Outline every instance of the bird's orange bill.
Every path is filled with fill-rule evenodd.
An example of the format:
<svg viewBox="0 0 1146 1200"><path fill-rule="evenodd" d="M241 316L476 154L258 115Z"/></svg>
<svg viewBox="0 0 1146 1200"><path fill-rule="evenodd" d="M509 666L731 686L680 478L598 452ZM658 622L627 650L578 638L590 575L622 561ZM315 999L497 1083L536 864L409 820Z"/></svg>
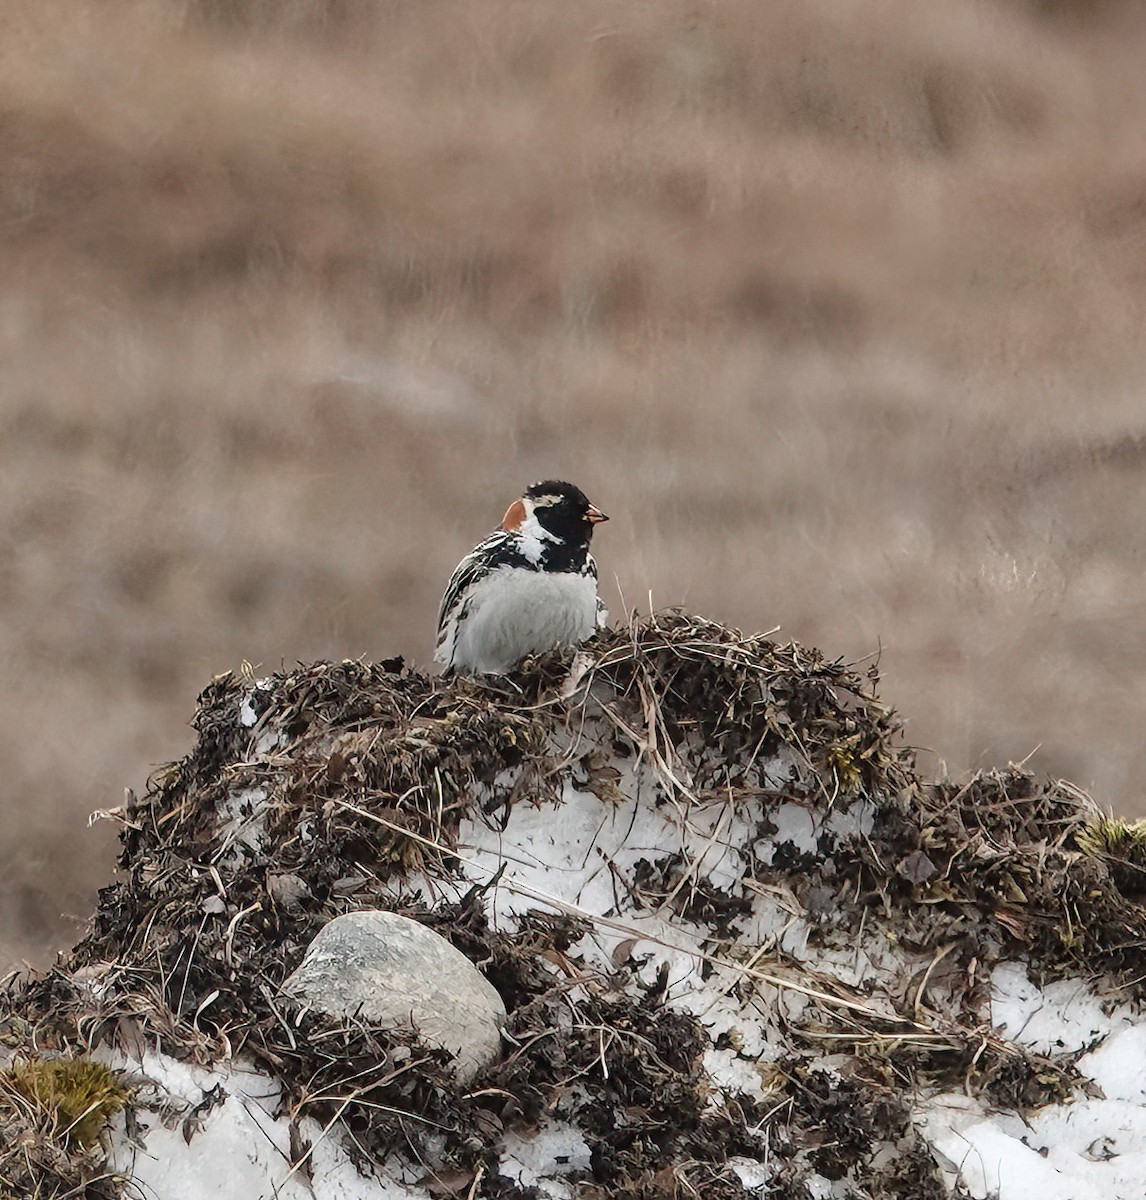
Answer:
<svg viewBox="0 0 1146 1200"><path fill-rule="evenodd" d="M586 513L585 520L593 524L600 523L610 519L594 506L590 505Z"/></svg>

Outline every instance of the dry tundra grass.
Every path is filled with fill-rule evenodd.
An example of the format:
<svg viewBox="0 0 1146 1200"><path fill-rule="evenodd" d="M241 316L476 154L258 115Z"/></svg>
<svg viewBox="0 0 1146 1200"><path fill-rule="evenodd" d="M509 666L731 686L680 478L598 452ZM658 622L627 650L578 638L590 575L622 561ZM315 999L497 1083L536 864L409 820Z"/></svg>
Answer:
<svg viewBox="0 0 1146 1200"><path fill-rule="evenodd" d="M0 785L0 960L45 956L71 939L112 865L111 835L85 830L85 815L187 748L194 695L211 675L238 665L399 653L426 662L440 587L455 562L530 478L567 475L614 517L597 542L611 607L682 604L742 627L771 628L854 658L880 652L885 694L909 717L909 736L954 771L1034 755L1035 768L1072 777L1117 811L1146 812L1135 765L1146 699L1143 340L1146 252L1146 22L1137 3L849 0L548 3L542 0L0 0L0 531L0 641L7 666Z"/></svg>

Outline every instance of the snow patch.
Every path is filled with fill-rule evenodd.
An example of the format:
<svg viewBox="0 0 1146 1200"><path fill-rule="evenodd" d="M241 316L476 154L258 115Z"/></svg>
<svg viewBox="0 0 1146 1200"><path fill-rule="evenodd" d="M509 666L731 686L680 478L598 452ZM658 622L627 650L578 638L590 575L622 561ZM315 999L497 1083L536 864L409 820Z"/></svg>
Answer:
<svg viewBox="0 0 1146 1200"><path fill-rule="evenodd" d="M503 1141L499 1172L523 1187L537 1187L543 1195L564 1198L574 1195L567 1185L554 1179L577 1172L589 1172L591 1168L590 1149L581 1131L574 1126L563 1122L547 1122L542 1125L536 1134L527 1138L512 1130Z"/></svg>
<svg viewBox="0 0 1146 1200"><path fill-rule="evenodd" d="M1031 981L1023 964L1010 962L1001 964L992 972L992 1022L998 1033L1038 1054L1060 1054L1073 1052L1089 1046L1114 1031L1131 1023L1132 1017L1127 1010L1108 1011L1113 1005L1098 995L1086 980L1069 979L1053 982L1041 988Z"/></svg>
<svg viewBox="0 0 1146 1200"><path fill-rule="evenodd" d="M917 1109L916 1121L934 1150L942 1154L950 1186L961 1185L976 1200L1141 1200L1146 1178L1146 1026L1138 1006L1116 1003L1082 979L1058 980L1041 988L1032 982L1023 963L1001 963L992 974L992 1019L998 1033L1036 1053L1061 1055L1094 1045L1076 1064L1089 1085L1067 1103L1046 1105L1025 1117L1017 1112L988 1111L981 1101L959 1094L937 1095Z"/></svg>
<svg viewBox="0 0 1146 1200"><path fill-rule="evenodd" d="M311 1146L310 1171L290 1169L290 1117L280 1113L283 1098L277 1080L238 1061L207 1070L149 1050L141 1061L104 1047L92 1056L123 1073L136 1088L131 1121L123 1112L113 1119L109 1132L111 1170L127 1173L142 1196L158 1196L166 1200L216 1200L220 1197L241 1197L245 1200L430 1200L430 1192L393 1181L363 1177L354 1165L338 1133L325 1130L310 1118L300 1121L298 1133Z"/></svg>

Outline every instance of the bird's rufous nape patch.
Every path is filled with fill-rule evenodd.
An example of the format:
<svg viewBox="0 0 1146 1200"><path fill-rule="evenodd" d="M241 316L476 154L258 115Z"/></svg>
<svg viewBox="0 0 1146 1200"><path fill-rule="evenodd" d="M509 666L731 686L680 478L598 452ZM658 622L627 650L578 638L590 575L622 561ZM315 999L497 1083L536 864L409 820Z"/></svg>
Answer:
<svg viewBox="0 0 1146 1200"><path fill-rule="evenodd" d="M508 531L513 531L519 529L526 518L527 514L526 507L522 500L518 499L511 504L501 522L501 529Z"/></svg>

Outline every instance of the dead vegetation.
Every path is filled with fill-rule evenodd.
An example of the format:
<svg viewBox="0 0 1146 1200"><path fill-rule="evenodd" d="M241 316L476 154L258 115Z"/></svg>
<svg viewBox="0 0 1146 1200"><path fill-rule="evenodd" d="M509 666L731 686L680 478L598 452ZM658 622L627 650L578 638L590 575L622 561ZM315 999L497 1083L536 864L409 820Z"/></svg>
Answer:
<svg viewBox="0 0 1146 1200"><path fill-rule="evenodd" d="M670 612L604 634L578 664L571 697L568 657L547 655L495 689L464 680L442 683L396 661L321 663L268 677L221 675L201 695L194 751L156 774L147 793L122 810L121 878L105 890L88 936L46 976L9 983L1 1026L9 1043L69 1055L109 1042L130 1051L151 1040L181 1059L242 1055L283 1079L292 1116L341 1121L364 1162L396 1154L423 1164L439 1195L524 1198L527 1193L496 1174L498 1137L556 1114L583 1127L593 1158L582 1196L736 1198L746 1194L727 1160L739 1154L776 1163L774 1195L799 1197L809 1173L852 1180L861 1195L932 1200L944 1193L909 1115L916 1090L964 1088L1021 1111L1071 1093L1073 1061L1022 1053L990 1032L987 981L993 963L1018 957L1046 975L1107 973L1131 996L1146 991L1140 968L1146 920L1132 853L1080 792L1017 772L983 774L964 786L921 782L894 715L875 697L876 674L860 675L805 648L744 635L711 622ZM720 891L689 861L648 862L633 875L632 902L707 929L702 970L731 970L738 993L771 1005L791 994L806 1002L801 1016L781 1022L786 1052L766 1068L768 1102L734 1098L713 1105L700 1063L708 1037L698 1020L666 1003L663 980L641 985L631 951L615 955L611 973L589 968L576 943L593 924L625 925L566 905L539 903L513 938L490 926L485 880L436 905L414 897L403 881L456 878L465 857L457 842L462 820L502 827L516 806L554 803L562 772L606 804L616 802L616 763L643 756L668 798L717 797L751 814L756 836L766 836L781 805L797 803L822 816L862 795L875 806L870 831L823 843L817 854L752 861L734 891ZM482 967L510 1011L507 1055L459 1093L444 1060L405 1035L315 1016L286 1021L276 989L322 924L344 910L391 907L431 926ZM908 978L848 986L774 947L745 945L740 928L759 889L786 890L814 919L811 937L825 947L884 936L919 966ZM570 750L569 732L596 720L608 733ZM783 753L798 765L780 784L767 769ZM891 1160L871 1163L876 1142L897 1146ZM444 1137L444 1150L427 1146L427 1130Z"/></svg>

